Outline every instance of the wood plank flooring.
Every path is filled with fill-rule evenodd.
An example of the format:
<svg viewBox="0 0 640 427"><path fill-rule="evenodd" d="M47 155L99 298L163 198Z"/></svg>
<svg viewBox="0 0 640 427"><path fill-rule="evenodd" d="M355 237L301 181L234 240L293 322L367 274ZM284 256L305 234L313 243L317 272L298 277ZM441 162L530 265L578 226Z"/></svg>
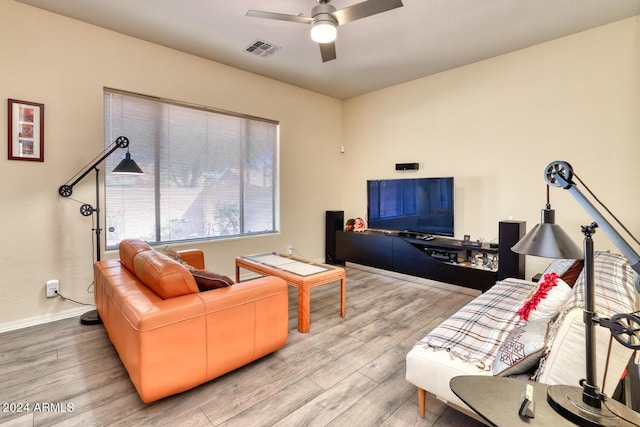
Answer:
<svg viewBox="0 0 640 427"><path fill-rule="evenodd" d="M426 418L418 417L416 388L405 381L405 356L415 342L476 295L475 291L348 263L347 268L347 318L339 316L339 282L311 289L311 331L305 335L297 331L297 290L290 287L289 339L282 349L255 362L189 391L146 405L140 400L102 326L83 326L74 318L0 334L0 426L130 426L147 425L202 426L421 426L429 427L476 426L483 425L428 396Z"/></svg>

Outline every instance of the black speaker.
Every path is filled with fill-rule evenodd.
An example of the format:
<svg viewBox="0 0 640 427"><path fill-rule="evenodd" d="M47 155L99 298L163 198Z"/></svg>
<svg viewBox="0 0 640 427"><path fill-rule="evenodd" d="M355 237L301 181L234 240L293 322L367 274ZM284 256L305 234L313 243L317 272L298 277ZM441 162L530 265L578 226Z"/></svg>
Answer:
<svg viewBox="0 0 640 427"><path fill-rule="evenodd" d="M344 229L344 211L326 211L326 221L325 256L325 263L330 264L344 264L344 261L337 260L336 255L336 231Z"/></svg>
<svg viewBox="0 0 640 427"><path fill-rule="evenodd" d="M419 163L396 163L395 166L395 170L418 170L419 168Z"/></svg>
<svg viewBox="0 0 640 427"><path fill-rule="evenodd" d="M499 244L498 253L499 259L498 276L498 280L502 280L510 277L524 279L525 277L525 256L515 253L510 249L526 234L526 222L522 221L505 220L499 222Z"/></svg>

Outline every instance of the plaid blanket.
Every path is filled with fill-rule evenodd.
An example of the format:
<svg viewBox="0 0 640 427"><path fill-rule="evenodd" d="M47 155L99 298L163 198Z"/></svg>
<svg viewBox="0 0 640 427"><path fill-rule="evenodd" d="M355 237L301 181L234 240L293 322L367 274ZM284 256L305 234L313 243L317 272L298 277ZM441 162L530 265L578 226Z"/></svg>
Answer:
<svg viewBox="0 0 640 427"><path fill-rule="evenodd" d="M452 358L457 358L468 363L475 363L480 369L490 370L497 350L499 346L511 330L525 321L519 319L518 310L536 284L528 281L511 278L497 282L493 287L470 302L433 330L424 338L416 344L435 350L445 350L449 352Z"/></svg>

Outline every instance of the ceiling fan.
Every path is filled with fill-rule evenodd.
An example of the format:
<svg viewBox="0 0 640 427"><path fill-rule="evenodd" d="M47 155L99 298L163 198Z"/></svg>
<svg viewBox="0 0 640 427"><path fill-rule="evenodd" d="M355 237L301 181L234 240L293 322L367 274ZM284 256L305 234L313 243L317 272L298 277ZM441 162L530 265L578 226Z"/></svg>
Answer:
<svg viewBox="0 0 640 427"><path fill-rule="evenodd" d="M369 0L338 10L333 6L329 4L331 0L317 0L319 4L312 9L311 17L253 10L248 10L246 16L280 20L312 25L311 32L311 38L319 44L323 63L329 61L336 59L335 40L338 26L353 21L404 6L401 0Z"/></svg>

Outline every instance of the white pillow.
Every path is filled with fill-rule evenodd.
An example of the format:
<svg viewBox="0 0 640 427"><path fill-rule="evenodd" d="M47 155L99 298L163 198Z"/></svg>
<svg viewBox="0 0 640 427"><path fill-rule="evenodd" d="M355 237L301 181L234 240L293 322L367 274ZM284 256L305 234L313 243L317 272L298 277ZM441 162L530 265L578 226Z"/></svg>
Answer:
<svg viewBox="0 0 640 427"><path fill-rule="evenodd" d="M565 281L561 279L554 273L546 274L528 299L524 301L523 305L518 312L522 320L552 319L557 315L562 307L571 295L572 289Z"/></svg>
<svg viewBox="0 0 640 427"><path fill-rule="evenodd" d="M508 376L527 372L537 365L546 348L550 321L549 319L537 319L529 322L513 329L499 347L492 367L492 374L498 376Z"/></svg>

